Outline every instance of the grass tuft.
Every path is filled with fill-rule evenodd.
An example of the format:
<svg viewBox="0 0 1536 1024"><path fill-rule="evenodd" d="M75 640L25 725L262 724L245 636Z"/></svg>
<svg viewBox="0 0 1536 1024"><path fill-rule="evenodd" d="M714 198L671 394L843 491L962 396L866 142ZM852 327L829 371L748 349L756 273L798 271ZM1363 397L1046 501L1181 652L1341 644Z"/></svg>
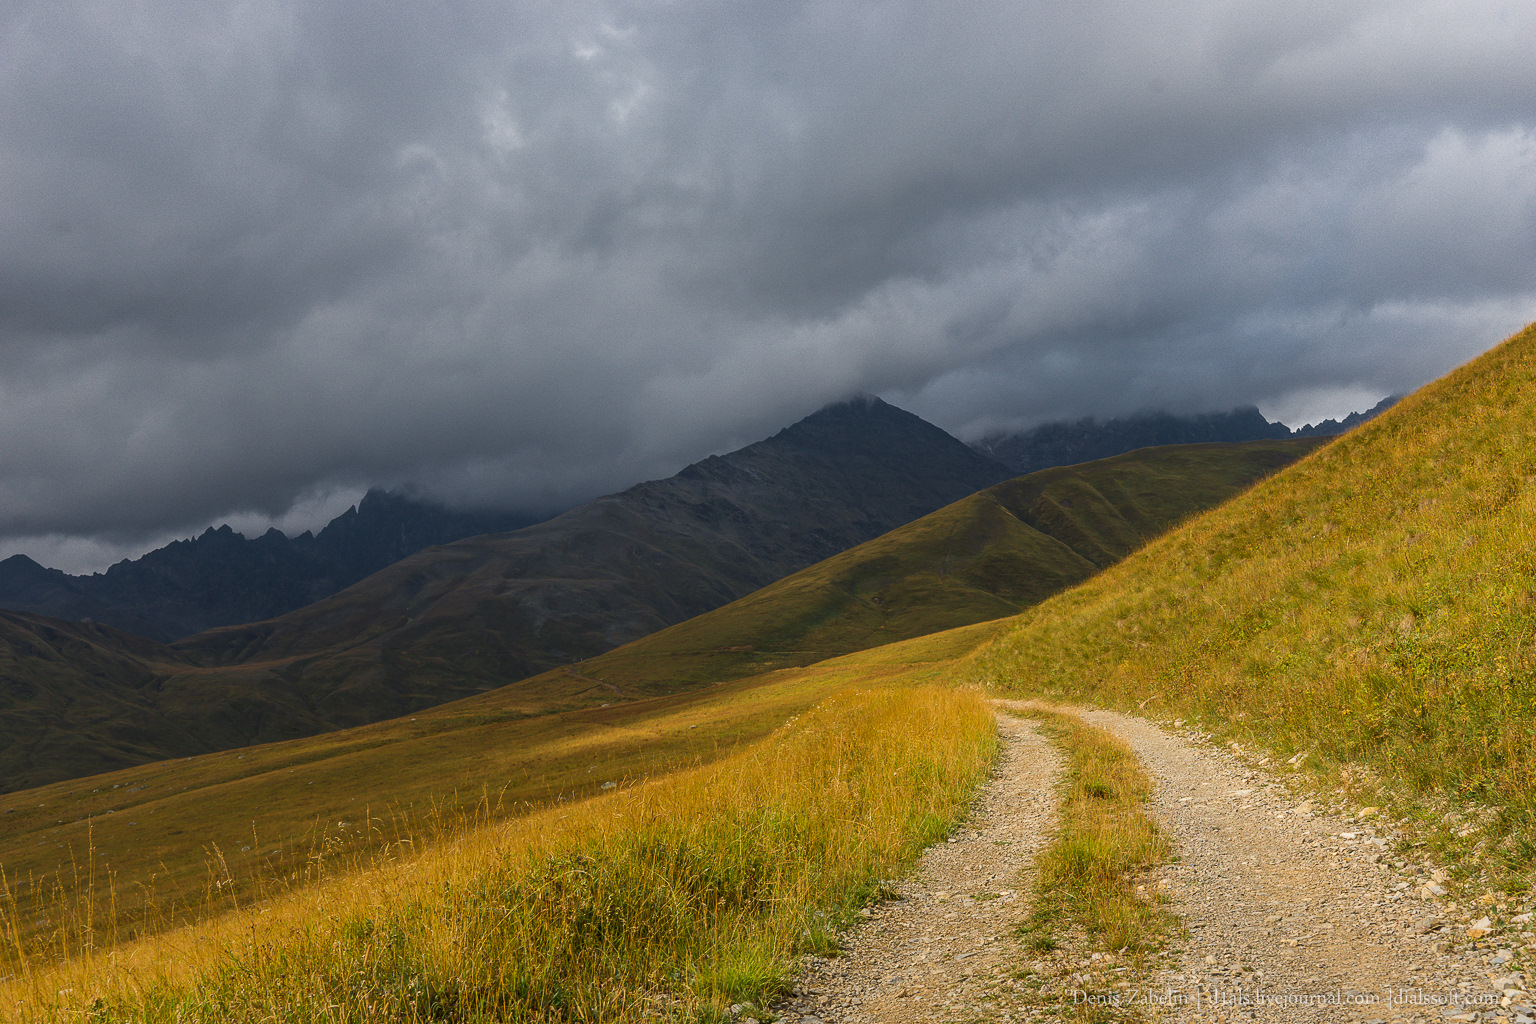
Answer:
<svg viewBox="0 0 1536 1024"><path fill-rule="evenodd" d="M1032 951L1054 949L1059 943L1052 932L1072 924L1081 925L1102 949L1142 955L1160 948L1176 921L1157 898L1138 890L1137 878L1167 858L1172 850L1154 821L1143 811L1152 783L1128 746L1110 733L1060 712L1034 711L1048 733L1070 753L1058 828L1036 863L1036 902L1022 934Z"/></svg>

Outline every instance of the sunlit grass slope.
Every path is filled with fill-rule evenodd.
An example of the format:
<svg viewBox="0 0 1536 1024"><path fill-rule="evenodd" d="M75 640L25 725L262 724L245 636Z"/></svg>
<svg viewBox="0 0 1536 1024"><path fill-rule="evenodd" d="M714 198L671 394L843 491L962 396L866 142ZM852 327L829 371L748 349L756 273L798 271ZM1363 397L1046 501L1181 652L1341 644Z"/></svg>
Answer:
<svg viewBox="0 0 1536 1024"><path fill-rule="evenodd" d="M1448 793L1501 806L1506 827L1531 820L1536 760L1536 330L1536 324L1302 462L1149 546L1090 581L1029 611L975 661L984 676L1006 690L1192 714L1238 738L1250 737L1284 752L1313 751L1326 762L1360 764L1389 782L1423 793ZM1506 852L1517 866L1529 867L1534 847L1516 842Z"/></svg>
<svg viewBox="0 0 1536 1024"><path fill-rule="evenodd" d="M419 854L402 853L369 869L321 881L249 911L52 966L47 955L0 963L0 1014L19 1011L30 1019L120 1021L433 1021L721 1019L724 1006L743 1000L763 1002L780 990L801 951L831 949L837 929L962 813L996 750L991 713L978 691L919 685L934 672L921 659L964 651L987 631L918 643L910 650L846 659L822 673L835 692L719 762L595 799L470 832Z"/></svg>
<svg viewBox="0 0 1536 1024"><path fill-rule="evenodd" d="M97 913L96 930L131 935L143 926L153 930L209 904L224 905L310 877L327 860L346 861L351 854L407 835L418 840L486 814L502 816L553 800L591 796L606 782L623 782L705 760L759 737L839 684L827 674L807 672L793 678L754 679L697 693L530 718L485 701L434 709L419 716L321 736L155 764L9 795L0 802L0 865L26 905L50 902L61 870L69 889L77 877L91 877L98 909L114 905L115 914ZM56 915L41 910L26 921L50 920L43 932L66 925Z"/></svg>
<svg viewBox="0 0 1536 1024"><path fill-rule="evenodd" d="M544 804L593 796L607 783L620 784L716 759L760 738L812 703L855 682L913 684L938 678L954 660L996 634L997 625L986 623L803 668L778 671L680 694L532 717L520 708L515 688L421 712L419 716L298 740L158 763L0 797L0 864L16 907L19 935L32 948L72 949L84 943L151 932L298 885L406 838L417 843L480 821L519 814Z"/></svg>

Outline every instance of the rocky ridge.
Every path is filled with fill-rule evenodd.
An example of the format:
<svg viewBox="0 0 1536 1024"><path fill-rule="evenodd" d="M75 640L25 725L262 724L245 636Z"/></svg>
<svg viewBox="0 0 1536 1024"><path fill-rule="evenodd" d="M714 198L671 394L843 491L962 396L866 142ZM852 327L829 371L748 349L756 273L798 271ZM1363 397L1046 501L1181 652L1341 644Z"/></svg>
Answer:
<svg viewBox="0 0 1536 1024"><path fill-rule="evenodd" d="M0 608L70 621L101 623L164 643L211 628L271 618L318 601L421 549L476 535L520 529L547 518L531 512L454 510L410 495L374 489L315 535L307 531L291 539L275 528L250 539L225 525L116 564L103 573L73 575L42 566L22 553L0 561Z"/></svg>
<svg viewBox="0 0 1536 1024"><path fill-rule="evenodd" d="M1142 448L1167 445L1336 436L1372 418L1394 405L1400 396L1389 396L1367 411L1351 413L1341 421L1329 419L1292 430L1283 423L1268 421L1256 406L1239 407L1228 412L1182 416L1163 412L1151 412L1101 421L1090 417L1074 422L1047 423L1026 431L990 433L970 443L975 450L1004 464L1020 474L1105 458Z"/></svg>

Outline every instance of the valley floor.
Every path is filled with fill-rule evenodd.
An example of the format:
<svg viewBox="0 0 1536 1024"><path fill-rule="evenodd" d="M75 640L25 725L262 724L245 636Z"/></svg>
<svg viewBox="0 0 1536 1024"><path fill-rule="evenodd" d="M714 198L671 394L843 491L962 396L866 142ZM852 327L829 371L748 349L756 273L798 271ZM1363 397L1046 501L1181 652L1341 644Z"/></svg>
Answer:
<svg viewBox="0 0 1536 1024"><path fill-rule="evenodd" d="M782 1021L830 1024L876 1022L1078 1020L1272 1021L1531 1021L1536 1015L1522 990L1521 942L1476 931L1484 909L1475 902L1460 907L1440 883L1444 875L1407 848L1391 826L1368 812L1347 816L1320 812L1310 801L1296 799L1277 778L1191 736L1179 736L1139 718L1105 711L1071 711L1126 741L1155 781L1151 810L1174 847L1174 857L1142 882L1166 894L1184 932L1164 954L1139 964L1067 935L1055 951L1031 952L1011 932L1029 913L1031 861L1053 826L1060 758L1030 722L1000 713L1005 754L966 825L949 841L930 848L917 871L898 887L902 898L881 905L847 936L845 956L811 960L794 997L776 1009Z"/></svg>

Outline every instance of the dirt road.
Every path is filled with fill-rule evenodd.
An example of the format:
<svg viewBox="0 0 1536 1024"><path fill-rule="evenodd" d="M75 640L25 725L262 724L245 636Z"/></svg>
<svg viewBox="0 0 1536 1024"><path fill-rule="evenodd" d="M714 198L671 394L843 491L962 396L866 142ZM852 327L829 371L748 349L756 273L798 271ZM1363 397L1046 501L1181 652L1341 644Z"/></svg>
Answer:
<svg viewBox="0 0 1536 1024"><path fill-rule="evenodd" d="M1501 1021L1536 1024L1518 966L1531 932L1480 934L1474 928L1489 909L1472 901L1456 904L1437 865L1425 864L1380 817L1327 815L1291 795L1279 780L1228 753L1135 717L1110 712L1067 709L1127 740L1155 782L1151 809L1175 847L1177 857L1146 882L1166 891L1188 934L1162 962L1139 976L1113 955L1071 942L1052 953L1030 953L1011 931L1029 912L1031 861L1052 827L1060 757L1028 723L999 708L1005 754L962 831L926 853L918 870L899 887L903 898L883 905L849 935L845 956L811 961L796 996L775 1010L788 1022L823 1023L1079 1019L1091 1007L1099 1018L1189 1021Z"/></svg>

